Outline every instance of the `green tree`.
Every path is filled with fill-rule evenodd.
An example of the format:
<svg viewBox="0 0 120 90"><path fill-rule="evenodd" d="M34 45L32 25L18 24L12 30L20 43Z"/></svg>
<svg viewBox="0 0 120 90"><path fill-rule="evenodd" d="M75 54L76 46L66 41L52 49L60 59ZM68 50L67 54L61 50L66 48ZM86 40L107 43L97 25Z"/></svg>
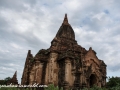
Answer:
<svg viewBox="0 0 120 90"><path fill-rule="evenodd" d="M8 81L12 78L11 77L7 77L3 80Z"/></svg>
<svg viewBox="0 0 120 90"><path fill-rule="evenodd" d="M12 80L11 79L11 77L6 77L4 80L4 84L6 85L8 81Z"/></svg>
<svg viewBox="0 0 120 90"><path fill-rule="evenodd" d="M108 88L112 88L118 86L116 87L120 86L120 77L113 77L112 75L111 79L109 76L108 80L107 85Z"/></svg>

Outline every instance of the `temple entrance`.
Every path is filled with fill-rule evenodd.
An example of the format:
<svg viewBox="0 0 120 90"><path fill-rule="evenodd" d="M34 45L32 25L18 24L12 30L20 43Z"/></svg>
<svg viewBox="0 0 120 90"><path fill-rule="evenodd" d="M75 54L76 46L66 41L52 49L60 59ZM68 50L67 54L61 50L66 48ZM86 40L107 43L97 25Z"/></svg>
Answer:
<svg viewBox="0 0 120 90"><path fill-rule="evenodd" d="M91 87L97 84L97 80L95 75L93 74L92 73L89 79L89 86Z"/></svg>

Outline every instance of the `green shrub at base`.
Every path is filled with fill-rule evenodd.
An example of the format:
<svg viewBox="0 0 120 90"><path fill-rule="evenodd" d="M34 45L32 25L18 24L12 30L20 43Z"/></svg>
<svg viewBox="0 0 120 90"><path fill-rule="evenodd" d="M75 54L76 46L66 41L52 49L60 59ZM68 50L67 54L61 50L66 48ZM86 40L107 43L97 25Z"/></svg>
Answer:
<svg viewBox="0 0 120 90"><path fill-rule="evenodd" d="M49 86L44 88L46 90L63 90L63 88L59 89L59 87L57 85L56 88L53 84L49 84L51 85L47 85Z"/></svg>

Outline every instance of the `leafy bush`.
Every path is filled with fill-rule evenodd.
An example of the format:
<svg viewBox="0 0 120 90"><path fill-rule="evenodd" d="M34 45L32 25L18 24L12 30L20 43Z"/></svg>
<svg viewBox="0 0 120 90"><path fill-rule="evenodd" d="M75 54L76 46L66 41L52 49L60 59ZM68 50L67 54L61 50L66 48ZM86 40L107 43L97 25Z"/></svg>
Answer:
<svg viewBox="0 0 120 90"><path fill-rule="evenodd" d="M9 80L10 82L11 78L12 77L7 77L3 80L0 80L0 85L6 85Z"/></svg>
<svg viewBox="0 0 120 90"><path fill-rule="evenodd" d="M15 87L1 87L0 90L19 90Z"/></svg>
<svg viewBox="0 0 120 90"><path fill-rule="evenodd" d="M110 78L109 76L107 84L107 88L111 88L120 87L120 77L112 77ZM119 90L120 90L120 89L119 88Z"/></svg>
<svg viewBox="0 0 120 90"><path fill-rule="evenodd" d="M46 90L63 90L63 88L59 89L58 85L56 88L53 84L49 84L51 85L47 85L49 86L44 88Z"/></svg>

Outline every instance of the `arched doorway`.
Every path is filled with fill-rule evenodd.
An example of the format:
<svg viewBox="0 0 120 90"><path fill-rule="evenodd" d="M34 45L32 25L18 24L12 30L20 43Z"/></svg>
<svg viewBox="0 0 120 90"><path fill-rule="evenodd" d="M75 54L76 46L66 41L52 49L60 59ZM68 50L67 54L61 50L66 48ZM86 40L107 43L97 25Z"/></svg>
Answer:
<svg viewBox="0 0 120 90"><path fill-rule="evenodd" d="M95 74L91 74L89 78L89 86L92 87L92 86L97 85L97 80Z"/></svg>

